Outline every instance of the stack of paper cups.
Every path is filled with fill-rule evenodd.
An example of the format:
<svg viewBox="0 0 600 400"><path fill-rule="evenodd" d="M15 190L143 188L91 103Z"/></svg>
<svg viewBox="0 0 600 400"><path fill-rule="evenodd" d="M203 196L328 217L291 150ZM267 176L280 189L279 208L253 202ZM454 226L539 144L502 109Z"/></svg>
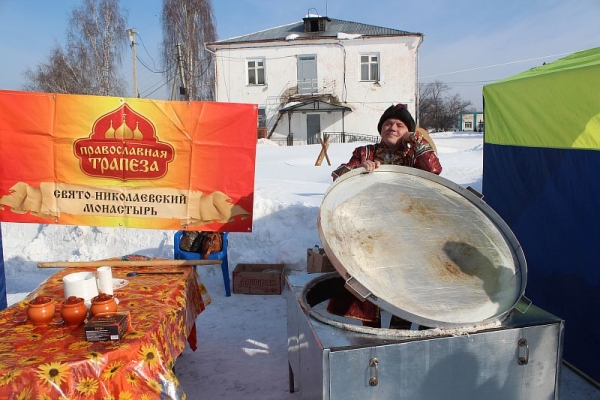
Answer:
<svg viewBox="0 0 600 400"><path fill-rule="evenodd" d="M113 295L113 285L112 270L110 266L102 266L97 269L98 285L98 289L100 293L104 293L106 294Z"/></svg>

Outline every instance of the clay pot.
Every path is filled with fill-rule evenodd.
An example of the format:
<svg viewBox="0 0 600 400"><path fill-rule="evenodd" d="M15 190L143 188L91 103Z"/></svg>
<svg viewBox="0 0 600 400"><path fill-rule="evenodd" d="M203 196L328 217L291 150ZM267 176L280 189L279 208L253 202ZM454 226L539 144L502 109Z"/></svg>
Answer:
<svg viewBox="0 0 600 400"><path fill-rule="evenodd" d="M48 296L39 296L32 300L29 304L27 311L27 315L28 319L36 325L46 325L50 323L53 319L56 311L55 306L52 299Z"/></svg>
<svg viewBox="0 0 600 400"><path fill-rule="evenodd" d="M68 326L73 327L77 326L84 322L88 311L83 299L75 296L70 296L63 302L61 307L60 314L63 320Z"/></svg>
<svg viewBox="0 0 600 400"><path fill-rule="evenodd" d="M99 314L114 313L117 311L117 304L113 296L105 293L102 293L92 299L92 303L90 309L90 313L94 316Z"/></svg>

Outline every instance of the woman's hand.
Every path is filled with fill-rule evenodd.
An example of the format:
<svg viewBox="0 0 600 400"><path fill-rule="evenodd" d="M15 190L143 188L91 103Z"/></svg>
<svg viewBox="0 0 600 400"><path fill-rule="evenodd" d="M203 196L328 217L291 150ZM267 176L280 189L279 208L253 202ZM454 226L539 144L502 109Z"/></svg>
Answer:
<svg viewBox="0 0 600 400"><path fill-rule="evenodd" d="M410 148L414 146L417 143L418 139L416 132L407 132L406 134L402 136L400 140L403 146Z"/></svg>
<svg viewBox="0 0 600 400"><path fill-rule="evenodd" d="M382 164L378 161L374 161L366 160L360 166L366 169L368 171L366 172L371 172L380 166Z"/></svg>

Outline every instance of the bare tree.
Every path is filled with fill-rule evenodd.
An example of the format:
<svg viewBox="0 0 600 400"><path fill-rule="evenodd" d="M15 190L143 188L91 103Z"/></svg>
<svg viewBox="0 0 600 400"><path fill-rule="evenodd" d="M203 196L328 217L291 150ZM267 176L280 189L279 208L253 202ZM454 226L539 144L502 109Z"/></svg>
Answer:
<svg viewBox="0 0 600 400"><path fill-rule="evenodd" d="M124 95L125 91L124 81L119 72L123 52L128 42L125 28L126 24L126 12L119 8L119 0L84 0L82 6L74 8L69 19L69 24L65 49L58 44L53 48L47 61L40 64L33 70L29 69L24 73L28 80L24 89L44 92L114 96Z"/></svg>
<svg viewBox="0 0 600 400"><path fill-rule="evenodd" d="M91 84L83 70L76 70L72 67L72 63L68 61L68 56L59 44L56 44L46 62L42 62L33 70L28 69L25 73L27 80L24 87L25 90L53 93L91 94Z"/></svg>
<svg viewBox="0 0 600 400"><path fill-rule="evenodd" d="M162 24L163 32L162 58L168 81L179 82L182 88L180 92L185 99L200 100L214 100L214 80L213 57L205 48L204 43L216 41L216 29L213 14L211 0L163 0Z"/></svg>
<svg viewBox="0 0 600 400"><path fill-rule="evenodd" d="M440 81L433 81L435 82L420 85L419 118L419 125L429 129L434 129L447 130L457 127L460 113L464 111L473 104L469 101L463 101L457 93L451 96L447 93L452 89L446 84Z"/></svg>

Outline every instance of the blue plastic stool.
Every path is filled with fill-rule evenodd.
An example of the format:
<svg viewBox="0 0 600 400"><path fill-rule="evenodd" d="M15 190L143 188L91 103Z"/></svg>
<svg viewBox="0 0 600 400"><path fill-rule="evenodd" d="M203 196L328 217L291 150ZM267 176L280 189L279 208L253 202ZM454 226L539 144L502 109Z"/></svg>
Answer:
<svg viewBox="0 0 600 400"><path fill-rule="evenodd" d="M228 234L226 231L223 235L223 242L222 251L215 253L211 253L208 257L209 260L220 260L226 296L231 296L230 280L229 275L227 251L228 249ZM198 253L185 251L180 249L180 241L184 231L177 231L174 236L174 259L181 260L195 260L202 259L202 255Z"/></svg>

